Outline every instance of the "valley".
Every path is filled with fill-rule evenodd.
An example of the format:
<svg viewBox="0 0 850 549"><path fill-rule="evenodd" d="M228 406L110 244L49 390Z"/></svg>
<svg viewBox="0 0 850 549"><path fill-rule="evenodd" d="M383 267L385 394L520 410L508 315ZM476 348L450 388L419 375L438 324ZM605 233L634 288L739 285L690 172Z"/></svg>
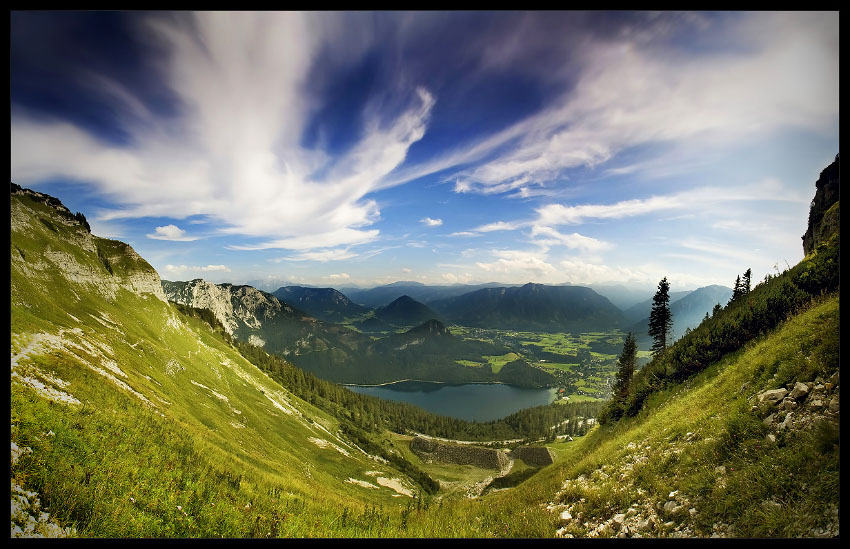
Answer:
<svg viewBox="0 0 850 549"><path fill-rule="evenodd" d="M518 325L492 328L424 318L437 309L402 297L368 312L391 328L375 333L323 320L251 286L166 281L126 243L93 236L82 214L73 214L54 197L12 185L11 354L12 536L110 537L582 537L834 536L838 534L839 305L838 234L818 231L819 239L802 262L747 289L746 297L720 304L655 358L639 348L626 394L614 391L621 374L625 334L620 321L606 329L534 331L491 294L548 293L546 285L483 289L495 315ZM437 382L412 387L411 393L458 389L460 400L472 401L468 387L504 392L484 395L490 416L467 416L358 393L342 386L348 384L381 386L403 378ZM510 390L547 395L537 406L508 407ZM543 309L534 309L533 326L550 323ZM319 292L350 309L351 304L330 292Z"/></svg>

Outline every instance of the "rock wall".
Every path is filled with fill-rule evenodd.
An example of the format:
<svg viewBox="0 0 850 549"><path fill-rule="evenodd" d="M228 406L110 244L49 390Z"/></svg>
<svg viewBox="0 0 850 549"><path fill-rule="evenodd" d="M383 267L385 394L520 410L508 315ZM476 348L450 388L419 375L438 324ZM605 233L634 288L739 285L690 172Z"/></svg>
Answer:
<svg viewBox="0 0 850 549"><path fill-rule="evenodd" d="M811 204L807 231L802 237L805 256L809 255L819 243L829 239L829 237L838 232L838 209L837 204L839 200L840 170L839 157L837 154L834 162L824 169L816 182L816 192Z"/></svg>
<svg viewBox="0 0 850 549"><path fill-rule="evenodd" d="M549 448L543 447L519 446L521 447L514 448L510 453L510 457L514 459L520 459L528 465L538 467L548 466L554 462L552 455Z"/></svg>
<svg viewBox="0 0 850 549"><path fill-rule="evenodd" d="M166 301L158 273L127 244L102 238L92 235L87 222L82 214L72 214L57 198L12 184L10 206L10 229L13 234L18 233L28 237L41 230L49 236L44 240L48 244L38 251L31 250L29 255L16 246L11 247L11 260L15 268L32 281L43 281L47 283L57 272L71 283L86 286L110 300L115 299L119 290L123 289L140 295L151 294L161 301ZM44 204L47 208L33 205L29 200Z"/></svg>
<svg viewBox="0 0 850 549"><path fill-rule="evenodd" d="M495 449L444 443L422 437L416 437L411 441L410 448L415 454L424 460L463 465L471 465L483 468L501 470L509 463L509 459L504 451Z"/></svg>
<svg viewBox="0 0 850 549"><path fill-rule="evenodd" d="M232 337L240 327L246 327L252 330L261 330L265 322L284 312L293 315L293 309L287 304L281 302L274 296L250 286L236 286L227 283L216 284L200 279L195 279L188 282L180 282L162 281L162 289L169 300L192 307L209 309L222 324Z"/></svg>

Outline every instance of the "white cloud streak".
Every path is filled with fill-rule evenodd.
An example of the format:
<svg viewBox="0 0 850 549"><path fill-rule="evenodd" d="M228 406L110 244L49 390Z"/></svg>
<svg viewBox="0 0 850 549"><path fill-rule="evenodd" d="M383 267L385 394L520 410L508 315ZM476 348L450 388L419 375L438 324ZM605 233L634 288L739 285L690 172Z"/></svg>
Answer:
<svg viewBox="0 0 850 549"><path fill-rule="evenodd" d="M426 217L422 219L421 218L420 222L430 227L437 227L442 225L443 223L442 219L433 219L429 217Z"/></svg>
<svg viewBox="0 0 850 549"><path fill-rule="evenodd" d="M422 165L408 168L396 177L409 179L483 160L481 164L447 176L455 185L455 192L489 194L518 191L520 196L531 186L557 183L568 169L601 165L628 147L659 143L686 143L692 152L713 145L732 147L742 139L767 134L778 129L797 128L820 133L836 122L838 113L838 25L835 13L741 13L723 42L737 45L718 52L690 55L671 48L653 48L652 40L635 31L610 41L590 40L585 46L581 71L576 86L550 106L496 134L448 152ZM632 173L658 164L644 161L609 173ZM690 18L695 32L717 32L698 18ZM676 164L676 156L663 159L670 164Z"/></svg>
<svg viewBox="0 0 850 549"><path fill-rule="evenodd" d="M128 92L101 78L94 84L105 88L134 115L126 128L132 136L132 145L121 147L101 142L78 127L62 122L30 119L16 113L11 121L13 179L27 185L58 175L92 183L123 207L99 213L100 221L149 216L182 218L203 213L223 225L222 232L268 239L239 249L289 248L298 250L360 244L375 240L379 231L364 229L378 220L380 215L376 202L365 197L378 188L380 180L404 161L409 147L422 138L435 99L422 87L411 93L407 108L392 120L378 119L378 113L364 112L362 137L340 158L331 159L322 151L302 148L300 141L308 115L315 109L304 89L321 48L330 37L322 33L334 31L333 15L295 12L205 12L193 14L191 23L182 18L150 18L149 29L169 51L164 68L166 83L180 100L181 117L174 119L155 118ZM326 167L326 176L318 179L311 176ZM345 43L333 50L345 53Z"/></svg>

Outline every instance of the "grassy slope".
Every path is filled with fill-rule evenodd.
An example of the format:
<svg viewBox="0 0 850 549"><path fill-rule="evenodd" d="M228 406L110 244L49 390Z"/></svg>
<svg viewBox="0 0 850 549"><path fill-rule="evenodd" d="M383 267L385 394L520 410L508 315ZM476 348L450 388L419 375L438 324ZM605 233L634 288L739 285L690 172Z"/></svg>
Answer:
<svg viewBox="0 0 850 549"><path fill-rule="evenodd" d="M837 371L839 305L837 296L823 299L767 336L751 342L746 348L723 359L682 385L653 396L639 416L597 429L573 443L554 445L562 465L548 468L506 498L517 511L539 502L539 494L558 494L551 502L563 504L553 510L569 509L575 520L569 523L565 532L578 536L590 535L593 528L618 513L626 513L633 503L638 512L650 517L657 504L667 502L671 491L679 490L676 499L695 509L697 514L663 518L643 535L664 536L671 532L662 523L672 518L677 526L685 525L694 536L709 536L715 523L734 527L725 533L745 537L811 535L812 530L837 521L839 462L837 417L794 433L780 434L774 444L765 439L768 432L760 413L751 409L751 395L780 386L795 379L811 380L819 375L825 378ZM717 472L719 465L727 468L725 473Z"/></svg>
<svg viewBox="0 0 850 549"><path fill-rule="evenodd" d="M374 470L389 480L403 476L335 437L338 421L289 394L223 342L200 320L181 317L173 307L150 295L140 296L122 289L112 300L97 294L92 287L67 281L58 267L25 273L13 263L11 286L12 356L20 376L38 381L75 397L81 404L58 404L41 397L25 383L11 383L11 438L19 446L33 449L18 460L11 475L22 487L39 492L42 503L61 524L75 526L81 536L370 535L380 523L378 514L361 514L364 505L389 508L401 506L394 490L378 485ZM70 240L83 238L82 228L33 222L23 231L12 230L12 254L22 254L29 266L43 262L46 250L62 250L84 270L107 272L95 253L81 249ZM47 206L14 196L47 219L52 214ZM348 457L331 446L320 448L311 439L326 441L347 451ZM344 481L349 477L371 483L374 489ZM337 520L347 507L345 522Z"/></svg>

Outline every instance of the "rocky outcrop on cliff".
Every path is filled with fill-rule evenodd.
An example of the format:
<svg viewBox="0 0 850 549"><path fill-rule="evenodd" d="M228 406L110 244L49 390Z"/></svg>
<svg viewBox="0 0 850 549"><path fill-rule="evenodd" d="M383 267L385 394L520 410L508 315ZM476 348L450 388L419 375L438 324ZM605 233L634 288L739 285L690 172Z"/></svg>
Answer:
<svg viewBox="0 0 850 549"><path fill-rule="evenodd" d="M824 169L816 182L816 192L811 204L807 231L802 237L805 256L809 254L820 244L839 232L839 195L840 171L839 156L836 155L834 162Z"/></svg>
<svg viewBox="0 0 850 549"><path fill-rule="evenodd" d="M180 282L162 281L162 288L169 300L196 308L209 309L222 324L231 336L241 327L260 331L263 327L264 323L282 314L290 316L299 316L292 307L282 302L272 295L249 286L235 286L229 283L217 284L200 279L195 279L188 282Z"/></svg>
<svg viewBox="0 0 850 549"><path fill-rule="evenodd" d="M11 259L14 269L23 274L30 283L49 288L51 279L59 275L75 285L84 286L111 300L115 300L120 289L140 295L151 295L162 301L166 301L158 273L126 243L94 236L84 216L79 213L73 214L57 198L12 184L10 206L10 231L20 237L11 249ZM47 233L50 238L40 239L35 237L40 233Z"/></svg>

